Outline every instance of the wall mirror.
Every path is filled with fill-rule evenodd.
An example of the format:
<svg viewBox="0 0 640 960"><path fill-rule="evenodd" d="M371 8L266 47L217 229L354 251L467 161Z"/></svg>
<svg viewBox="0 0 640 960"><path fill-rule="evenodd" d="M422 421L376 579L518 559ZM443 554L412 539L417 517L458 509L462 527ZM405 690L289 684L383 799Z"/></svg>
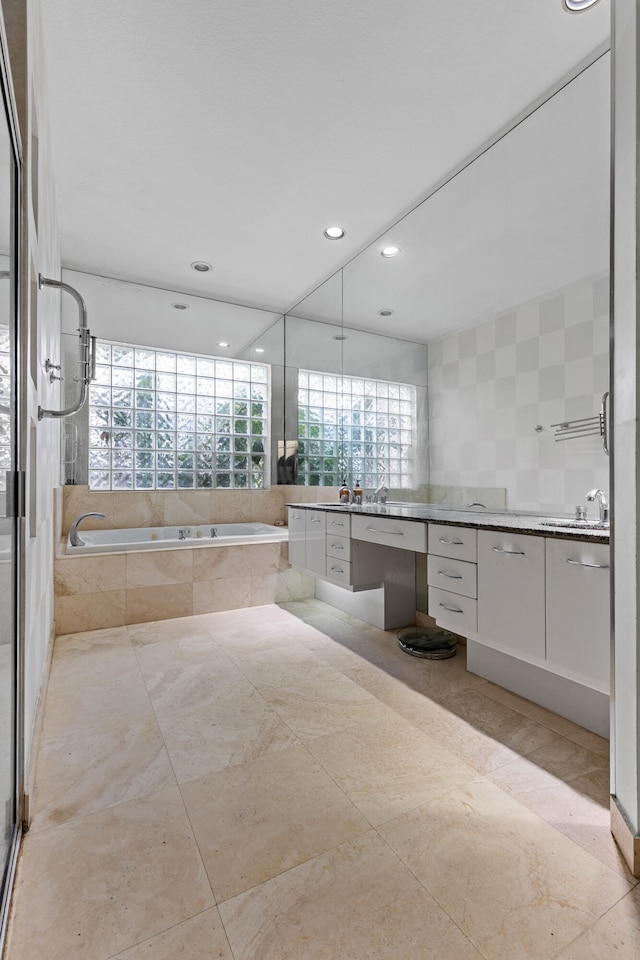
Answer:
<svg viewBox="0 0 640 960"><path fill-rule="evenodd" d="M507 507L528 510L569 511L593 485L608 486L608 464L597 436L558 443L554 425L595 415L608 381L609 80L609 55L602 56L535 109L284 317L253 309L202 300L176 320L166 316L168 292L80 275L90 312L91 331L106 338L131 340L155 346L215 354L221 321L244 333L232 356L246 360L260 357L271 366L271 481L330 487L344 480L373 488L379 480L405 491L463 488L501 490ZM63 303L63 341L72 342L73 321ZM80 456L73 476L78 483L87 474ZM390 244L399 248L398 256L384 258L381 250ZM77 437L80 447L87 429L80 424Z"/></svg>
<svg viewBox="0 0 640 960"><path fill-rule="evenodd" d="M570 509L592 482L608 485L608 463L598 436L581 436L567 443L557 442L554 424L595 415L608 380L609 131L609 57L607 53L565 85L302 302L287 317L287 363L293 392L294 369L321 364L331 371L393 377L428 388L428 409L422 408L416 440L420 448L428 442L429 454L416 464L412 486L430 485L503 488L508 506L524 509ZM327 325L335 325L346 338L338 350ZM427 344L429 374L419 367L424 357L420 344ZM288 409L287 434L294 435L294 408ZM387 246L400 248L396 257L381 256ZM317 467L320 443L313 445Z"/></svg>

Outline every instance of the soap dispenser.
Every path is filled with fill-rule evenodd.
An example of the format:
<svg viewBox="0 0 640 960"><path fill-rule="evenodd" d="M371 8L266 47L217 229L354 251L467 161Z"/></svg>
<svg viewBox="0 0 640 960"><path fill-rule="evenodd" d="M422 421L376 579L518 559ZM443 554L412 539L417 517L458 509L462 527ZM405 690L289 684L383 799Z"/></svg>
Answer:
<svg viewBox="0 0 640 960"><path fill-rule="evenodd" d="M350 502L351 495L349 487L346 484L346 480L343 480L342 486L340 487L339 494L339 500L341 504L349 504Z"/></svg>
<svg viewBox="0 0 640 960"><path fill-rule="evenodd" d="M356 504L362 504L362 489L360 485L360 481L358 480L355 485L353 489L353 502Z"/></svg>

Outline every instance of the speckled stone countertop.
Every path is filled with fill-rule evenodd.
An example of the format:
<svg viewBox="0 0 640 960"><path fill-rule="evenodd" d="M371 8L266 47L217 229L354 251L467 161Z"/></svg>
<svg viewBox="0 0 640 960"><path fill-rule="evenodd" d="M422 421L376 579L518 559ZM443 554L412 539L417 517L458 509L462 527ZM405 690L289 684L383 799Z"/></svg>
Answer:
<svg viewBox="0 0 640 960"><path fill-rule="evenodd" d="M426 522L430 521L455 526L472 526L490 530L513 531L547 537L557 537L604 543L609 543L609 526L603 527L596 520L576 521L568 517L550 517L529 513L507 512L491 512L479 508L459 509L430 504L391 502L383 504L342 505L338 503L297 503L289 505L301 509L316 509L365 515L372 515Z"/></svg>

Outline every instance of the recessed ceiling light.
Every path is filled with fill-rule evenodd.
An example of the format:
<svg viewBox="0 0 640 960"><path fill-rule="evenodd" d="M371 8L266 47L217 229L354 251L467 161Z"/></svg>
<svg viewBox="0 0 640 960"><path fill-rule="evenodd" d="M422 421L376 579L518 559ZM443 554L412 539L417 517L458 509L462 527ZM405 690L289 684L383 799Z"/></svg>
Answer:
<svg viewBox="0 0 640 960"><path fill-rule="evenodd" d="M338 226L330 226L325 228L323 232L325 237L329 239L335 240L343 238L345 235L344 229Z"/></svg>
<svg viewBox="0 0 640 960"><path fill-rule="evenodd" d="M224 341L221 341L217 343L217 346L220 347L224 348L229 347L229 343Z"/></svg>
<svg viewBox="0 0 640 960"><path fill-rule="evenodd" d="M386 246L381 251L381 256L388 258L392 258L396 256L401 252L399 247L395 246Z"/></svg>
<svg viewBox="0 0 640 960"><path fill-rule="evenodd" d="M171 304L174 309L179 310L187 310L189 307L186 303L177 302Z"/></svg>
<svg viewBox="0 0 640 960"><path fill-rule="evenodd" d="M378 311L378 314L383 317L387 317L393 315L394 311L390 309L382 309Z"/></svg>
<svg viewBox="0 0 640 960"><path fill-rule="evenodd" d="M263 353L265 352L264 348L257 347L255 350L256 353Z"/></svg>
<svg viewBox="0 0 640 960"><path fill-rule="evenodd" d="M568 12L579 12L585 10L594 5L599 1L597 0L562 0L564 9Z"/></svg>
<svg viewBox="0 0 640 960"><path fill-rule="evenodd" d="M190 264L191 268L197 272L203 273L212 271L212 266L210 263L203 261L195 261Z"/></svg>
<svg viewBox="0 0 640 960"><path fill-rule="evenodd" d="M342 335L335 335L331 338L337 341L344 341L349 338L345 335L340 334Z"/></svg>

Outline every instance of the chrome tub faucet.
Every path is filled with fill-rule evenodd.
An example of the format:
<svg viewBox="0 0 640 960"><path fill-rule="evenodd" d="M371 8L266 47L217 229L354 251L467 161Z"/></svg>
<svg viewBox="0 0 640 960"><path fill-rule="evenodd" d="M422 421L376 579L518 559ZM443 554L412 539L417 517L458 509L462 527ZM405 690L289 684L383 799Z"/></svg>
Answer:
<svg viewBox="0 0 640 960"><path fill-rule="evenodd" d="M81 521L89 517L95 517L101 519L105 519L105 514L97 512L87 512L78 517L72 525L69 534L70 542L72 546L84 546L85 542L80 537L78 533L78 526Z"/></svg>

